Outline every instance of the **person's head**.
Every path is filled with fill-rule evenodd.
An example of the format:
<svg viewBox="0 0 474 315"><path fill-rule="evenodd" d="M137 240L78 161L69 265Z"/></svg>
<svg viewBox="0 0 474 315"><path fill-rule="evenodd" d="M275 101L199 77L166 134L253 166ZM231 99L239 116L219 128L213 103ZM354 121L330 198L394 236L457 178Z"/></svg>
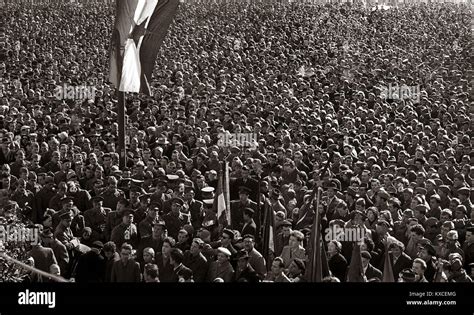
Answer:
<svg viewBox="0 0 474 315"><path fill-rule="evenodd" d="M247 188L241 188L239 191L239 198L242 203L246 203L249 197L249 193Z"/></svg>
<svg viewBox="0 0 474 315"><path fill-rule="evenodd" d="M50 274L57 276L60 276L61 271L59 265L55 264L52 264L50 267L50 271L49 269Z"/></svg>
<svg viewBox="0 0 474 315"><path fill-rule="evenodd" d="M415 274L416 274L418 279L422 278L424 274L427 267L426 262L420 258L416 258L413 262L412 269Z"/></svg>
<svg viewBox="0 0 474 315"><path fill-rule="evenodd" d="M179 266L183 261L184 257L184 255L182 251L178 248L172 248L169 253L170 255L170 263L175 267Z"/></svg>
<svg viewBox="0 0 474 315"><path fill-rule="evenodd" d="M111 259L114 255L116 252L116 245L114 242L110 241L106 243L105 242L103 249L104 255L105 255L107 259Z"/></svg>
<svg viewBox="0 0 474 315"><path fill-rule="evenodd" d="M414 241L418 241L422 239L424 235L425 231L424 227L420 224L416 224L418 225L413 226L410 231L410 236Z"/></svg>
<svg viewBox="0 0 474 315"><path fill-rule="evenodd" d="M403 253L404 249L404 244L401 242L398 241L394 242L389 245L389 249L394 257L398 257Z"/></svg>
<svg viewBox="0 0 474 315"><path fill-rule="evenodd" d="M126 225L128 226L132 224L134 218L133 211L128 209L124 211L123 210L122 217L122 222Z"/></svg>
<svg viewBox="0 0 474 315"><path fill-rule="evenodd" d="M465 239L467 243L471 244L474 243L474 228L472 227L471 227L466 230L466 239Z"/></svg>
<svg viewBox="0 0 474 315"><path fill-rule="evenodd" d="M228 249L223 247L219 247L217 250L217 262L220 264L222 264L226 262L230 259L231 254L229 250Z"/></svg>
<svg viewBox="0 0 474 315"><path fill-rule="evenodd" d="M130 244L124 243L121 248L120 257L121 261L124 263L128 262L132 257L132 247Z"/></svg>
<svg viewBox="0 0 474 315"><path fill-rule="evenodd" d="M155 255L155 252L153 248L149 247L148 247L143 250L143 259L145 263L152 263L154 259Z"/></svg>
<svg viewBox="0 0 474 315"><path fill-rule="evenodd" d="M296 276L303 275L305 272L305 264L303 260L298 258L295 258L290 264L288 270L289 268L289 274L293 275L291 276Z"/></svg>
<svg viewBox="0 0 474 315"><path fill-rule="evenodd" d="M243 211L243 218L244 222L250 222L252 219L254 214L254 210L250 208L245 208Z"/></svg>
<svg viewBox="0 0 474 315"><path fill-rule="evenodd" d="M82 234L82 238L85 240L87 240L91 238L92 233L92 229L89 227L85 227L83 230Z"/></svg>
<svg viewBox="0 0 474 315"><path fill-rule="evenodd" d="M361 252L362 264L364 268L368 266L370 262L370 261L372 258L371 254L367 251L363 251Z"/></svg>
<svg viewBox="0 0 474 315"><path fill-rule="evenodd" d="M274 276L278 276L282 274L284 270L284 266L285 267L283 259L280 257L278 257L274 259L272 263L271 270Z"/></svg>
<svg viewBox="0 0 474 315"><path fill-rule="evenodd" d="M232 242L234 238L234 232L228 229L224 229L221 236L221 243L223 247L225 247L229 246Z"/></svg>
<svg viewBox="0 0 474 315"><path fill-rule="evenodd" d="M255 243L255 237L252 235L248 235L250 234L243 236L244 249L248 252L252 251L254 249Z"/></svg>
<svg viewBox="0 0 474 315"><path fill-rule="evenodd" d="M289 242L289 246L294 249L295 249L301 246L304 239L304 235L302 232L295 230L297 231L292 231L290 234Z"/></svg>
<svg viewBox="0 0 474 315"><path fill-rule="evenodd" d="M168 237L163 240L162 249L162 253L167 256L169 255L172 248L174 248L174 247L176 243L174 239L170 237Z"/></svg>
<svg viewBox="0 0 474 315"><path fill-rule="evenodd" d="M335 255L336 255L341 252L342 248L342 244L338 241L337 240L333 240L328 243L328 254L332 256Z"/></svg>
<svg viewBox="0 0 474 315"><path fill-rule="evenodd" d="M194 238L191 244L190 251L190 253L194 256L196 256L200 254L203 247L205 243L199 238Z"/></svg>
<svg viewBox="0 0 474 315"><path fill-rule="evenodd" d="M181 229L178 234L177 238L177 242L180 244L185 243L187 242L189 238L189 234L185 229Z"/></svg>
<svg viewBox="0 0 474 315"><path fill-rule="evenodd" d="M159 272L158 266L156 264L148 263L144 266L144 278L145 282L158 282Z"/></svg>
<svg viewBox="0 0 474 315"><path fill-rule="evenodd" d="M237 264L238 268L240 269L244 269L248 264L249 258L248 253L244 250L242 250L236 254Z"/></svg>
<svg viewBox="0 0 474 315"><path fill-rule="evenodd" d="M432 258L432 257L436 255L436 252L434 248L431 244L425 244L421 249L418 254L418 257L425 261L426 262L430 261Z"/></svg>

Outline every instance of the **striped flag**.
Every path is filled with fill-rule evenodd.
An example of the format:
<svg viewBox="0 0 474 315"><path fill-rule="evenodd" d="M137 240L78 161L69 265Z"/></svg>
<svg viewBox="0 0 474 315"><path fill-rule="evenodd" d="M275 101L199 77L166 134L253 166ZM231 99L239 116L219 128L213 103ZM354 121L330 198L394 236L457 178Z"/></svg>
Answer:
<svg viewBox="0 0 474 315"><path fill-rule="evenodd" d="M179 0L116 0L116 17L114 29L111 42L111 51L109 81L122 92L140 92L152 95L149 84L158 52L163 42L169 27L173 20L179 4Z"/></svg>
<svg viewBox="0 0 474 315"><path fill-rule="evenodd" d="M263 243L262 254L266 261L270 260L269 259L270 252L274 253L275 249L274 242L275 236L274 231L275 233L274 222L274 211L269 203L270 202L266 202L264 208L265 213L264 222L263 239Z"/></svg>
<svg viewBox="0 0 474 315"><path fill-rule="evenodd" d="M229 207L230 203L229 198L229 173L227 161L224 165L224 171L219 171L218 182L215 196L214 205L214 210L217 216L219 223L222 227L227 227L230 223L230 211Z"/></svg>

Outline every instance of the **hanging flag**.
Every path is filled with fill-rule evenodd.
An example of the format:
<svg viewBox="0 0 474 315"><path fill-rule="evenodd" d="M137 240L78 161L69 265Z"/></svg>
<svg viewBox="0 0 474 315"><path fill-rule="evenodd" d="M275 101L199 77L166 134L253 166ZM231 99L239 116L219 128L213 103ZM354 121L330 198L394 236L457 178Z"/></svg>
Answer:
<svg viewBox="0 0 474 315"><path fill-rule="evenodd" d="M266 202L264 206L265 215L264 220L263 241L263 245L262 254L266 261L268 261L270 256L271 251L273 254L275 250L274 243L275 236L274 234L275 230L274 225L274 212L269 202ZM272 264L268 264L269 267Z"/></svg>
<svg viewBox="0 0 474 315"><path fill-rule="evenodd" d="M217 217L219 222L219 225L225 226L227 225L225 211L226 213L226 204L224 190L224 183L223 185L224 179L224 175L222 171L222 169L219 173L218 178L218 182L213 206L214 208L214 213L217 213Z"/></svg>
<svg viewBox="0 0 474 315"><path fill-rule="evenodd" d="M140 92L152 95L149 84L158 52L163 42L169 27L173 20L179 4L179 0L116 0L116 20L111 42L111 51L109 81L123 92Z"/></svg>
<svg viewBox="0 0 474 315"><path fill-rule="evenodd" d="M383 281L381 282L395 282L392 266L390 261L390 257L389 253L388 246L385 246L385 257L384 264L383 277Z"/></svg>
<svg viewBox="0 0 474 315"><path fill-rule="evenodd" d="M330 275L326 252L324 245L321 241L321 229L320 216L317 209L314 217L314 221L312 225L310 238L308 247L312 250L309 256L308 264L306 270L306 277L309 282L322 282L322 279ZM318 191L318 201L320 197L320 191Z"/></svg>
<svg viewBox="0 0 474 315"><path fill-rule="evenodd" d="M227 225L231 225L231 218L230 203L231 205L230 198L230 175L229 162L226 161L224 165L224 177L223 181L224 185L223 185L225 201L225 216Z"/></svg>
<svg viewBox="0 0 474 315"><path fill-rule="evenodd" d="M364 279L364 273L362 263L362 259L361 255L360 246L357 242L353 244L353 249L352 256L350 264L348 271L347 281L350 282L365 282Z"/></svg>

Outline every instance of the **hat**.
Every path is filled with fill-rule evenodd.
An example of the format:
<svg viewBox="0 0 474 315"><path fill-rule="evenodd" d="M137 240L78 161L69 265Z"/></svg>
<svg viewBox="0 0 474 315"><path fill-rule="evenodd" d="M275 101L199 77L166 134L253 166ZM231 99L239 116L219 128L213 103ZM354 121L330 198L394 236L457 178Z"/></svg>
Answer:
<svg viewBox="0 0 474 315"><path fill-rule="evenodd" d="M372 258L371 254L367 251L362 251L361 253L361 257L366 259L370 259L368 260L372 259Z"/></svg>
<svg viewBox="0 0 474 315"><path fill-rule="evenodd" d="M461 195L469 196L470 194L470 189L467 187L463 187L457 190L458 194L463 194Z"/></svg>
<svg viewBox="0 0 474 315"><path fill-rule="evenodd" d="M425 188L421 187L417 187L416 186L415 191L420 194L425 195L427 194L427 190Z"/></svg>
<svg viewBox="0 0 474 315"><path fill-rule="evenodd" d="M104 199L102 196L101 196L95 196L91 198L91 202L100 202L102 201L103 203Z"/></svg>
<svg viewBox="0 0 474 315"><path fill-rule="evenodd" d="M206 205L213 205L214 201L214 199L203 199L203 203Z"/></svg>
<svg viewBox="0 0 474 315"><path fill-rule="evenodd" d="M216 250L221 253L222 253L228 257L232 256L231 255L231 252L226 248L224 247L220 247Z"/></svg>
<svg viewBox="0 0 474 315"><path fill-rule="evenodd" d="M399 277L403 279L404 282L414 282L416 278L416 275L412 270L407 268L400 272Z"/></svg>
<svg viewBox="0 0 474 315"><path fill-rule="evenodd" d="M240 186L239 189L239 194L245 194L249 195L251 193L251 189L247 187L243 186Z"/></svg>
<svg viewBox="0 0 474 315"><path fill-rule="evenodd" d="M388 228L390 228L390 224L385 220L381 219L383 220L380 220L375 224L379 225L383 225L387 227Z"/></svg>
<svg viewBox="0 0 474 315"><path fill-rule="evenodd" d="M452 230L448 232L446 236L447 239L453 241L458 240L458 234L457 230Z"/></svg>
<svg viewBox="0 0 474 315"><path fill-rule="evenodd" d="M445 185L441 185L440 187L439 185L439 190L444 192L445 194L449 194L451 192L451 188L449 186Z"/></svg>
<svg viewBox="0 0 474 315"><path fill-rule="evenodd" d="M232 230L228 229L225 229L221 232L227 234L230 238L231 240L235 238L235 234Z"/></svg>
<svg viewBox="0 0 474 315"><path fill-rule="evenodd" d="M72 201L74 200L70 197L66 196L64 197L60 200L62 204L64 204Z"/></svg>
<svg viewBox="0 0 474 315"><path fill-rule="evenodd" d="M246 214L251 217L254 215L255 211L252 209L247 207L243 209L243 213Z"/></svg>

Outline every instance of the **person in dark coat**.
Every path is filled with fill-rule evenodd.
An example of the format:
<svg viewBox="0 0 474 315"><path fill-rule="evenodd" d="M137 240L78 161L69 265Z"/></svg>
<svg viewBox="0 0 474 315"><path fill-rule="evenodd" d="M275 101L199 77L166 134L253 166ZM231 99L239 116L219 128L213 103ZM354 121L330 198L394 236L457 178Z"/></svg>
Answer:
<svg viewBox="0 0 474 315"><path fill-rule="evenodd" d="M210 264L207 276L207 282L214 282L217 278L221 278L225 282L231 282L234 278L234 269L229 261L231 254L229 250L220 246L218 249L217 260Z"/></svg>
<svg viewBox="0 0 474 315"><path fill-rule="evenodd" d="M192 280L192 270L187 267L183 264L184 256L183 252L180 249L176 248L172 248L170 251L170 263L173 267L173 274L171 283L172 282L184 282L190 279L191 278Z"/></svg>
<svg viewBox="0 0 474 315"><path fill-rule="evenodd" d="M424 275L428 282L433 282L437 271L436 258L436 250L431 244L427 243L423 244L419 253L419 258L421 258L426 264L426 268L424 274Z"/></svg>
<svg viewBox="0 0 474 315"><path fill-rule="evenodd" d="M244 225L243 213L244 215L244 209L247 208L253 209L255 212L257 209L257 203L249 199L250 190L246 187L241 187L239 191L239 201L235 200L231 201L231 229L241 231ZM253 215L256 217L260 214L256 213Z"/></svg>
<svg viewBox="0 0 474 315"><path fill-rule="evenodd" d="M105 208L101 205L103 205L103 198L98 196L92 199L93 208L89 209L90 210L85 211L84 216L85 226L91 228L92 232L91 238L93 242L95 241L99 241L103 242L107 240L106 229L106 223L107 215L111 212L111 208Z"/></svg>
<svg viewBox="0 0 474 315"><path fill-rule="evenodd" d="M281 231L275 238L275 256L277 257L281 255L283 248L289 244L289 241L290 235L292 231L291 226L292 228L292 223L287 220L284 220L281 224Z"/></svg>
<svg viewBox="0 0 474 315"><path fill-rule="evenodd" d="M332 274L336 277L342 282L345 282L346 277L346 273L348 265L347 261L341 253L342 245L339 241L333 240L328 243L328 262L329 268Z"/></svg>
<svg viewBox="0 0 474 315"><path fill-rule="evenodd" d="M62 244L59 240L55 239L52 232L48 227L41 232L41 239L44 245L52 249L53 251L61 272L61 276L67 277L69 270L69 255L66 246Z"/></svg>
<svg viewBox="0 0 474 315"><path fill-rule="evenodd" d="M180 210L184 203L182 199L178 198L175 198L171 199L171 212L162 217L165 222L168 230L168 235L174 238L175 239L177 239L178 235L178 234L181 229L186 223L187 222L183 222L180 218Z"/></svg>
<svg viewBox="0 0 474 315"><path fill-rule="evenodd" d="M105 258L105 282L112 282L111 280L112 272L112 268L115 262L120 260L120 256L119 255L116 251L116 244L110 241L105 244L104 243L103 251Z"/></svg>
<svg viewBox="0 0 474 315"><path fill-rule="evenodd" d="M184 201L187 203L191 217L191 223L194 228L197 229L201 227L203 214L203 204L202 202L195 199L194 200L195 194L195 192L193 187L186 186L185 190Z"/></svg>
<svg viewBox="0 0 474 315"><path fill-rule="evenodd" d="M366 251L362 251L361 254L362 259L362 263L364 274L367 280L377 278L382 281L382 273L381 271L370 264L370 259L371 261L372 257L370 253Z"/></svg>
<svg viewBox="0 0 474 315"><path fill-rule="evenodd" d="M123 243L128 243L134 247L137 247L138 243L138 235L136 227L133 223L133 212L130 210L126 210L122 212L123 217L122 218L122 223L117 226L112 230L111 239L118 247L121 247Z"/></svg>
<svg viewBox="0 0 474 315"><path fill-rule="evenodd" d="M42 222L44 212L45 212L49 205L50 200L57 194L54 190L54 181L52 177L46 177L45 184L35 197L35 204L33 218L33 222Z"/></svg>
<svg viewBox="0 0 474 315"><path fill-rule="evenodd" d="M241 282L256 283L260 281L259 277L255 270L250 266L249 261L249 255L245 250L241 250L234 256L237 260L237 267L234 276L234 282Z"/></svg>
<svg viewBox="0 0 474 315"><path fill-rule="evenodd" d="M32 257L34 260L34 267L42 271L47 272L49 273L50 269L50 266L57 263L53 250L50 248L43 247L41 244L36 244L38 245L34 245L32 249L28 252L28 256Z"/></svg>
<svg viewBox="0 0 474 315"><path fill-rule="evenodd" d="M404 250L404 244L398 241L390 244L388 249L389 249L390 260L392 267L393 273L394 275L398 275L402 270L409 268L412 266L412 260L407 254L403 252Z"/></svg>
<svg viewBox="0 0 474 315"><path fill-rule="evenodd" d="M96 240L92 245L90 251L79 257L75 272L75 282L79 283L100 282L104 282L106 274L106 261L101 253L103 246L102 242Z"/></svg>
<svg viewBox="0 0 474 315"><path fill-rule="evenodd" d="M193 278L194 282L205 282L208 269L208 262L204 255L201 252L202 249L205 243L199 238L195 238L192 242L190 250L185 252L184 257L183 264L187 267L191 269L193 273Z"/></svg>
<svg viewBox="0 0 474 315"><path fill-rule="evenodd" d="M244 224L242 229L241 231L241 235L245 235L249 234L252 235L257 236L257 229L256 224L253 218L255 211L251 208L244 208L243 217Z"/></svg>
<svg viewBox="0 0 474 315"><path fill-rule="evenodd" d="M139 263L135 261L132 257L132 245L124 243L121 247L120 260L113 263L112 271L111 276L111 282L140 282L141 278L140 267Z"/></svg>
<svg viewBox="0 0 474 315"><path fill-rule="evenodd" d="M174 267L171 265L170 258L170 251L174 247L176 243L174 239L170 237L168 237L163 240L162 251L156 254L155 261L158 266L159 270L159 278L160 282L173 282L173 271Z"/></svg>
<svg viewBox="0 0 474 315"><path fill-rule="evenodd" d="M235 187L239 189L242 187L246 187L249 192L249 196L251 200L255 202L257 201L258 187L258 181L254 179L249 176L250 172L250 170L247 166L243 166L241 174L242 176L241 178L237 178L231 188L231 199L236 199L237 195L235 189L232 189L232 187ZM240 190L238 193L240 194Z"/></svg>

